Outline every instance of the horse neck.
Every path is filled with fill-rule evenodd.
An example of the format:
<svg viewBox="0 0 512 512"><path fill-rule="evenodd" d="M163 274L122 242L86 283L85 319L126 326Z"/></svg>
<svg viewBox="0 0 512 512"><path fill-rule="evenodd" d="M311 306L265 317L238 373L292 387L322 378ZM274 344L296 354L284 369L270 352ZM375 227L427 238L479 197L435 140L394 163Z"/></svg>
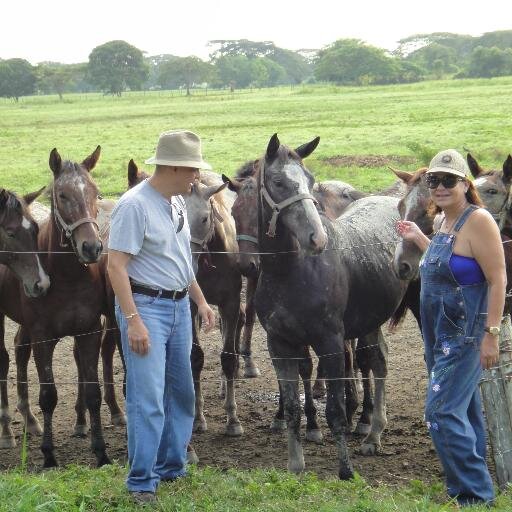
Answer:
<svg viewBox="0 0 512 512"><path fill-rule="evenodd" d="M54 215L53 204L52 205L50 217L45 225L41 228L39 236L38 244L40 251L45 251L48 253L42 255L45 263L45 267L50 274L52 274L52 279L60 275L67 277L71 276L76 277L82 275L87 272L87 267L80 263L74 251L70 241L66 238ZM62 246L63 240L66 245Z"/></svg>

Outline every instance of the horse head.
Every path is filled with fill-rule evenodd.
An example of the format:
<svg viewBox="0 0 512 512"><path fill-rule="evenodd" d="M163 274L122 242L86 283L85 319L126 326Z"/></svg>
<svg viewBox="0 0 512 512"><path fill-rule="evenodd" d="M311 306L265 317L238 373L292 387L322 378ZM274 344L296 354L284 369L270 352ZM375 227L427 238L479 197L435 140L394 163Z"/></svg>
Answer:
<svg viewBox="0 0 512 512"><path fill-rule="evenodd" d="M512 156L508 155L507 159L505 160L501 171L495 170L487 171L483 170L475 158L468 152L467 157L468 165L472 174L475 178L474 183L480 197L486 208L493 216L500 226L500 230L503 230L505 226L512 229L512 214L511 210L512 200L511 194L512 174Z"/></svg>
<svg viewBox="0 0 512 512"><path fill-rule="evenodd" d="M324 250L327 243L327 237L318 212L315 206L316 200L311 194L314 182L313 176L306 168L303 163L303 159L310 155L320 142L318 137L294 150L281 144L275 133L269 141L265 155L260 159L259 168L259 188L261 211L260 236L273 238L281 231L287 231L298 243L302 250L309 254L317 254Z"/></svg>
<svg viewBox="0 0 512 512"><path fill-rule="evenodd" d="M214 195L226 188L227 184L223 183L219 184L207 185L196 181L193 185L191 193L184 197L186 205L191 238L191 244L193 252L193 264L194 270L197 274L200 254L207 254L208 250L207 244L212 240L215 233L215 220L223 221L220 216L215 205Z"/></svg>
<svg viewBox="0 0 512 512"><path fill-rule="evenodd" d="M428 213L428 208L431 200L429 190L423 178L427 168L422 168L414 173L410 173L403 171L392 169L396 176L406 184L407 188L405 194L400 200L398 204L398 208L401 219L415 222L422 231L424 233L428 235L432 233L433 227L433 219ZM410 280L416 277L419 269L419 263L422 253L418 247L412 242L404 240L400 240L396 247L393 262L393 267L395 272L400 279L406 280Z"/></svg>
<svg viewBox="0 0 512 512"><path fill-rule="evenodd" d="M97 213L98 190L90 175L90 171L95 167L100 155L101 149L99 145L95 151L80 164L70 161L63 161L55 148L50 152L49 164L54 176L52 191L52 213L57 227L61 234L61 246L71 245L80 262L86 264L98 262L103 248L96 219Z"/></svg>
<svg viewBox="0 0 512 512"><path fill-rule="evenodd" d="M38 254L38 235L39 229L27 206L45 189L43 188L38 191L27 195L22 198L11 192L0 188L0 262L10 268L22 283L26 295L30 297L38 297L44 295L48 290L50 283L49 277L43 269Z"/></svg>
<svg viewBox="0 0 512 512"><path fill-rule="evenodd" d="M257 178L253 175L248 175L243 178L235 178L231 179L222 174L222 179L227 184L229 189L237 194L231 210L232 216L235 222L237 236L236 237L239 248L239 258L238 263L240 272L247 277L255 278L259 275L258 236L258 224L257 220L258 204L258 189Z"/></svg>
<svg viewBox="0 0 512 512"><path fill-rule="evenodd" d="M128 189L130 189L144 180L150 177L150 175L143 171L139 169L133 159L130 159L128 166L128 172L127 176L128 180Z"/></svg>

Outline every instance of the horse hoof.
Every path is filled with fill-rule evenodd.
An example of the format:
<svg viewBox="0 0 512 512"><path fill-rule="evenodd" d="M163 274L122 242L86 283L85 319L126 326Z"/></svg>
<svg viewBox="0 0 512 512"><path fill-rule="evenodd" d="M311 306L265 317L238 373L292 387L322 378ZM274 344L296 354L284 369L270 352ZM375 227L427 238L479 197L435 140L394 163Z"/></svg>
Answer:
<svg viewBox="0 0 512 512"><path fill-rule="evenodd" d="M206 420L203 418L196 421L194 421L193 428L193 432L197 433L206 432L207 430L207 424Z"/></svg>
<svg viewBox="0 0 512 512"><path fill-rule="evenodd" d="M370 424L358 423L354 431L355 436L356 435L365 435L365 436L369 434L371 429L371 425Z"/></svg>
<svg viewBox="0 0 512 512"><path fill-rule="evenodd" d="M307 429L305 439L306 437L306 441L312 442L318 444L322 444L323 438L323 437L322 433L320 429L311 429L313 430L308 430Z"/></svg>
<svg viewBox="0 0 512 512"><path fill-rule="evenodd" d="M97 462L97 466L98 468L103 466L106 465L110 465L111 463L111 461L106 453L103 453L103 454L99 456Z"/></svg>
<svg viewBox="0 0 512 512"><path fill-rule="evenodd" d="M43 432L42 428L39 423L37 419L34 418L33 420L25 424L27 433L37 436L41 436Z"/></svg>
<svg viewBox="0 0 512 512"><path fill-rule="evenodd" d="M372 443L365 443L363 442L360 447L360 453L364 456L372 456L377 454L379 448L376 444Z"/></svg>
<svg viewBox="0 0 512 512"><path fill-rule="evenodd" d="M58 467L58 465L56 459L52 456L45 458L45 460L43 466L44 469L49 469Z"/></svg>
<svg viewBox="0 0 512 512"><path fill-rule="evenodd" d="M354 473L352 468L350 467L348 468L343 468L339 470L339 479L342 480L350 480L354 478Z"/></svg>
<svg viewBox="0 0 512 512"><path fill-rule="evenodd" d="M76 424L73 432L72 437L83 438L87 437L88 429L87 425L81 424L82 425Z"/></svg>
<svg viewBox="0 0 512 512"><path fill-rule="evenodd" d="M298 474L302 473L305 469L305 465L303 457L301 458L303 459L294 461L289 461L288 466L288 470L294 474Z"/></svg>
<svg viewBox="0 0 512 512"><path fill-rule="evenodd" d="M275 433L284 432L287 428L287 424L285 420L283 419L277 419L275 417L270 427L270 430Z"/></svg>
<svg viewBox="0 0 512 512"><path fill-rule="evenodd" d="M261 373L259 369L255 366L250 365L252 366L245 366L244 371L244 377L247 378L257 378L261 376Z"/></svg>
<svg viewBox="0 0 512 512"><path fill-rule="evenodd" d="M16 446L16 442L14 438L14 436L6 436L4 437L0 437L0 449L4 449L15 448Z"/></svg>
<svg viewBox="0 0 512 512"><path fill-rule="evenodd" d="M126 418L125 414L121 413L117 413L119 414L113 414L111 417L111 422L113 426L125 426L126 424Z"/></svg>
<svg viewBox="0 0 512 512"><path fill-rule="evenodd" d="M199 459L194 449L192 448L191 447L189 451L187 451L187 463L190 464L194 464L194 465L199 463Z"/></svg>
<svg viewBox="0 0 512 512"><path fill-rule="evenodd" d="M241 436L244 432L243 428L240 423L231 423L233 424L228 424L226 427L225 434L230 437L237 437Z"/></svg>

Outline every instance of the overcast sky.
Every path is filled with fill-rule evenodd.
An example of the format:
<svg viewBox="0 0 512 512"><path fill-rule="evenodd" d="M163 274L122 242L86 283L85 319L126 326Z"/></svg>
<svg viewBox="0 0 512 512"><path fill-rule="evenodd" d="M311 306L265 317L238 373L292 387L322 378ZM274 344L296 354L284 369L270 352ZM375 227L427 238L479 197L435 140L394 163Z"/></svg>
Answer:
<svg viewBox="0 0 512 512"><path fill-rule="evenodd" d="M271 40L278 46L293 50L304 48L320 48L340 38L355 37L382 48L393 49L399 39L418 33L447 32L476 35L491 31L512 29L512 2L508 0L427 0L420 2L412 0L310 0L258 0L254 1L234 0L145 0L134 2L127 0L9 0L2 2L0 32L0 58L22 57L33 63L50 60L67 63L87 61L89 54L94 47L114 39L122 39L151 55L165 53L183 56L194 55L206 59L211 50L206 44L211 39L248 39L256 41Z"/></svg>

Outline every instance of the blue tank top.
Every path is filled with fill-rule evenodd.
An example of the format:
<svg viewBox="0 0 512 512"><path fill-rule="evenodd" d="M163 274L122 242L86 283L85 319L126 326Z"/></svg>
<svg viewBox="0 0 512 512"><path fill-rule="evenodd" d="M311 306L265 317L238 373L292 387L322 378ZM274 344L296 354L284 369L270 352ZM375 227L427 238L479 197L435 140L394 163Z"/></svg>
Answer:
<svg viewBox="0 0 512 512"><path fill-rule="evenodd" d="M474 258L458 255L452 253L449 262L449 266L456 281L461 285L471 285L481 283L485 281L485 276L479 264Z"/></svg>

